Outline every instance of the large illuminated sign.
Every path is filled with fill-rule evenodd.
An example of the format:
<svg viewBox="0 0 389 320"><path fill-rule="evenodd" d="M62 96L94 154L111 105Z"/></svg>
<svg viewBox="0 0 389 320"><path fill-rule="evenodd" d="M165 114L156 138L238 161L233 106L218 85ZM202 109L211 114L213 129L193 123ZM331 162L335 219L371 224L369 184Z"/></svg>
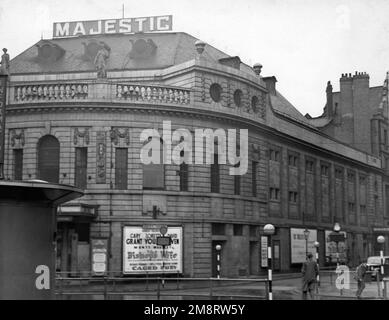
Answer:
<svg viewBox="0 0 389 320"><path fill-rule="evenodd" d="M172 18L171 14L166 16L159 16L135 18L130 18L84 21L62 22L55 22L53 25L53 38L70 37L105 34L128 33L154 32L157 31L168 31L172 30Z"/></svg>

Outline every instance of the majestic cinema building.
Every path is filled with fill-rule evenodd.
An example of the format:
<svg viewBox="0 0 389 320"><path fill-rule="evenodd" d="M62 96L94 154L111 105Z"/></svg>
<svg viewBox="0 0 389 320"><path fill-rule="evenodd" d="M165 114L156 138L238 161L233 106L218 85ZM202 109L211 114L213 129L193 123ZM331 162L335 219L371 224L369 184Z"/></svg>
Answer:
<svg viewBox="0 0 389 320"><path fill-rule="evenodd" d="M313 122L302 115L277 89L275 76L262 76L261 65L248 66L236 56L230 56L184 32L152 32L119 33L61 37L40 41L11 60L8 81L6 115L4 168L6 180L28 180L35 179L76 186L85 190L83 197L61 206L58 210L57 253L57 270L74 275L110 273L119 276L170 273L194 277L208 277L216 274L216 245L221 244L221 276L242 277L260 275L266 271L266 240L263 236L263 226L271 222L276 228L272 243L274 271L290 271L301 267L306 251L314 252L314 240L319 242L320 265L334 264L337 251L341 261L353 266L370 255L377 254L372 228L384 226L383 171L379 157L340 141L316 127ZM172 130L184 127L194 134L196 129L248 129L248 172L241 176L229 175L230 164L143 164L139 157L145 142L140 139L143 129L155 129L162 138L163 121L170 121ZM337 221L347 240L334 246L328 236ZM155 242L162 226L167 226L166 234L173 242L163 249ZM303 238L305 228L309 231L308 239ZM215 147L214 160L220 157ZM164 139L159 141L165 149Z"/></svg>

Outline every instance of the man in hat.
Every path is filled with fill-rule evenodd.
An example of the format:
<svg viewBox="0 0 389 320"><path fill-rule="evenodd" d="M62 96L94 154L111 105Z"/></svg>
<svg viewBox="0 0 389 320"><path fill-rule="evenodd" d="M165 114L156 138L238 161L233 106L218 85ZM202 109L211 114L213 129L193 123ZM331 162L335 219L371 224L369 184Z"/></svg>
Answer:
<svg viewBox="0 0 389 320"><path fill-rule="evenodd" d="M357 282L358 288L356 294L357 299L361 299L361 295L365 287L365 277L368 269L367 264L363 262L358 266L357 266L354 278Z"/></svg>
<svg viewBox="0 0 389 320"><path fill-rule="evenodd" d="M303 292L303 297L302 295L303 300L307 300L307 292L309 292L312 300L314 299L314 293L316 281L319 271L317 263L312 259L313 257L312 253L308 253L307 256L307 261L303 264L302 268L303 286L302 290Z"/></svg>

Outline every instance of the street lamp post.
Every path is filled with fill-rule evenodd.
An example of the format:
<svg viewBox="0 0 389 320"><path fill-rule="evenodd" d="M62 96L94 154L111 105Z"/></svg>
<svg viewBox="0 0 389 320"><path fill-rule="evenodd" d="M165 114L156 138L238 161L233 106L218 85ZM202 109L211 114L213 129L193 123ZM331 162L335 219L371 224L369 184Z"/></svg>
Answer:
<svg viewBox="0 0 389 320"><path fill-rule="evenodd" d="M275 232L275 228L272 224L268 224L264 226L264 234L267 235L268 239L268 288L269 290L268 299L271 300L273 299L272 294L272 236Z"/></svg>
<svg viewBox="0 0 389 320"><path fill-rule="evenodd" d="M318 268L318 269L320 268L319 259L319 247L320 245L318 241L315 241L314 245L316 249L316 257L315 257ZM317 291L318 293L318 288L320 285L320 277L318 273L317 278Z"/></svg>
<svg viewBox="0 0 389 320"><path fill-rule="evenodd" d="M384 257L383 252L385 240L385 237L381 235L377 237L377 242L381 245L380 252L380 256L381 264L380 268L381 278L381 285L383 296L384 297L385 297L384 286Z"/></svg>
<svg viewBox="0 0 389 320"><path fill-rule="evenodd" d="M306 244L305 247L306 251L305 249L306 256L307 258L308 254L308 242L310 231L306 228L304 231L304 236Z"/></svg>
<svg viewBox="0 0 389 320"><path fill-rule="evenodd" d="M221 248L222 248L220 244L217 244L215 248L217 252L217 278L220 279L221 271Z"/></svg>
<svg viewBox="0 0 389 320"><path fill-rule="evenodd" d="M339 236L341 228L339 224L340 223L335 223L333 230L334 230L335 236L336 250L337 267L339 267L339 245L338 247L339 241Z"/></svg>

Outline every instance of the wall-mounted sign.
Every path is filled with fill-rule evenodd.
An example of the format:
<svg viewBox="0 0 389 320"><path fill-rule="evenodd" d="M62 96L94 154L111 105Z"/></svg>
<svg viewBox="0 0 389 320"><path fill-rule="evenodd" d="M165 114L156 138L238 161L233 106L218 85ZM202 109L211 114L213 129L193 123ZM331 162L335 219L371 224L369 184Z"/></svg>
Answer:
<svg viewBox="0 0 389 320"><path fill-rule="evenodd" d="M310 252L315 256L316 249L314 245L315 241L317 241L317 230L309 229L308 243L306 240L304 233L304 229L292 228L290 229L291 239L291 263L304 263L306 260L306 251Z"/></svg>
<svg viewBox="0 0 389 320"><path fill-rule="evenodd" d="M6 111L5 106L6 106L7 76L5 75L0 75L0 180L4 178L3 174L4 156L5 134L5 116Z"/></svg>
<svg viewBox="0 0 389 320"><path fill-rule="evenodd" d="M55 22L53 25L53 38L66 37L70 37L105 34L126 33L154 32L157 31L172 31L172 15L168 15L166 16L159 16L135 18L129 18L85 21L63 22Z"/></svg>
<svg viewBox="0 0 389 320"><path fill-rule="evenodd" d="M108 239L91 239L92 261L92 271L93 275L101 276L106 274L107 270L107 255L108 243Z"/></svg>
<svg viewBox="0 0 389 320"><path fill-rule="evenodd" d="M326 263L336 263L337 261L337 252L339 256L339 261L340 263L347 262L347 249L346 242L344 241L338 242L338 246L335 241L331 241L331 237L330 236L333 231L326 230L325 233L325 239L326 243L325 248L325 259ZM340 234L343 234L344 238L345 240L347 236L346 232L342 231L341 230Z"/></svg>
<svg viewBox="0 0 389 320"><path fill-rule="evenodd" d="M157 244L157 238L162 236L159 229L145 228L141 226L125 226L123 229L123 274L129 274L178 273L182 273L182 250L183 246L182 239L182 227L169 227L166 236L171 238L170 245L163 247Z"/></svg>

